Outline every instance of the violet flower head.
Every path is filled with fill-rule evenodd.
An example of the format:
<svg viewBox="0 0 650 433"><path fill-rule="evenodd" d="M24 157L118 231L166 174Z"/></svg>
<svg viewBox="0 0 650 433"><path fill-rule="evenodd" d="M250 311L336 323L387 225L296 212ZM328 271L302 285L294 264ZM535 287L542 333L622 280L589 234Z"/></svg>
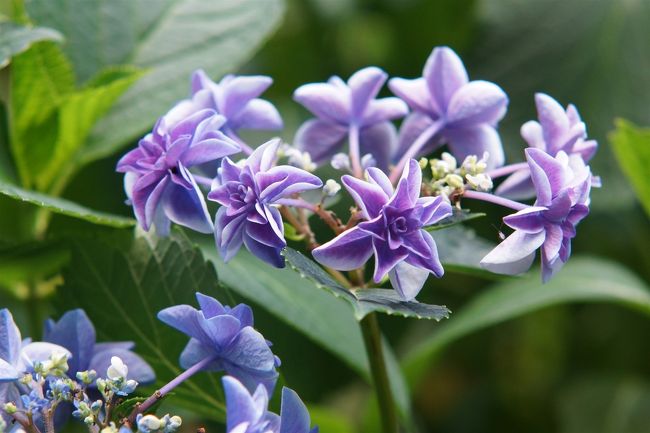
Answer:
<svg viewBox="0 0 650 433"><path fill-rule="evenodd" d="M189 168L215 160L240 151L239 145L219 131L225 119L215 114L213 110L206 109L197 112L169 127L163 117L157 122L152 132L139 141L138 147L130 151L119 160L116 171L125 173L125 189L133 206L136 217L141 226L148 231L153 223L160 235L168 235L171 221L203 233L209 233L213 230L212 223L203 195Z"/></svg>
<svg viewBox="0 0 650 433"><path fill-rule="evenodd" d="M577 155L587 164L597 152L598 143L594 140L587 139L586 126L582 121L577 109L573 104L569 104L565 110L554 98L542 93L536 93L535 100L538 116L538 121L531 120L521 126L521 135L530 147L540 149L552 156L556 156L561 150L568 155ZM497 194L514 198L528 198L534 195L534 190L531 179L529 169L525 168L515 172L502 182L496 191ZM598 179L594 178L591 186L599 186Z"/></svg>
<svg viewBox="0 0 650 433"><path fill-rule="evenodd" d="M233 258L243 244L253 254L262 260L276 267L282 268L285 264L280 251L286 246L282 218L276 205L282 204L283 199L304 191L322 187L322 181L317 177L301 169L288 165L274 166L280 141L274 139L257 148L242 164L236 164L228 158L223 158L219 175L208 198L222 205L217 212L215 220L215 237L218 250L226 262Z"/></svg>
<svg viewBox="0 0 650 433"><path fill-rule="evenodd" d="M504 154L500 138L495 128L507 111L508 97L498 85L483 80L469 81L467 72L459 56L450 47L435 47L428 59L421 78L413 79L392 78L388 84L392 92L407 102L413 112L403 122L400 132L397 157L410 153L409 157L416 157L430 153L442 144L447 144L451 152L457 159L462 160L469 155L483 155L485 151L490 154L489 162L490 168L502 165L504 161ZM415 150L411 148L424 132L426 140L418 143Z"/></svg>
<svg viewBox="0 0 650 433"><path fill-rule="evenodd" d="M252 395L242 384L233 377L226 376L222 378L226 399L226 433L318 433L318 427L310 429L311 420L306 407L297 394L291 389L284 387L282 391L281 412L280 416L267 410L269 398L267 391L261 384Z"/></svg>
<svg viewBox="0 0 650 433"><path fill-rule="evenodd" d="M258 97L274 82L271 78L266 76L241 76L227 75L218 83L213 82L204 71L199 69L192 74L191 83L191 98L180 102L167 113L165 119L168 124L173 124L203 109L211 109L224 116L225 120L222 129L227 135L232 135L240 129L282 130L283 124L280 114L273 104Z"/></svg>
<svg viewBox="0 0 650 433"><path fill-rule="evenodd" d="M264 384L269 393L273 391L278 375L276 368L279 364L279 360L272 352L267 341L260 333L253 328L253 313L249 306L240 304L233 308L222 305L218 300L197 292L196 297L200 307L199 311L188 305L177 305L162 310L157 314L160 321L192 337L180 356L180 366L186 369L208 358L214 359L202 369L209 371L223 371L235 377L247 386L250 390L254 390L258 384Z"/></svg>
<svg viewBox="0 0 650 433"><path fill-rule="evenodd" d="M380 169L372 168L366 170L368 181L363 181L347 175L342 177L342 181L360 209L365 221L346 231L327 243L313 250L313 256L318 262L338 270L352 270L360 267L374 254L375 258L374 281L378 284L388 272L391 283L404 300L411 300L419 293L429 273L433 273L437 277L441 277L444 271L438 257L437 247L431 235L422 229L451 215L451 206L442 196L434 197L419 197L422 179L421 169L415 160L411 160L405 169L394 191L388 178Z"/></svg>
<svg viewBox="0 0 650 433"><path fill-rule="evenodd" d="M331 77L327 83L312 83L304 85L295 90L293 98L317 117L307 121L297 131L294 142L299 148L310 153L313 161L318 164L328 161L333 155L340 151L349 133L351 141L357 139L361 155L371 154L379 167L386 169L395 150L397 140L395 128L390 121L405 116L408 112L408 107L403 101L394 97L375 99L388 77L384 71L376 67L367 67L353 74L346 83L337 76ZM352 127L356 132L350 134ZM358 133L358 137L351 136Z"/></svg>
<svg viewBox="0 0 650 433"><path fill-rule="evenodd" d="M118 356L129 367L129 376L141 384L152 383L155 379L155 373L146 361L132 351L135 344L129 341L96 343L96 331L94 326L82 308L66 312L57 322L51 319L46 320L44 328L44 340L51 343L57 344L69 350L72 355L68 362L68 376L74 379L77 372L92 370L104 373L111 364L111 357Z"/></svg>
<svg viewBox="0 0 650 433"><path fill-rule="evenodd" d="M482 259L481 265L492 272L508 274L518 274L524 272L531 266L537 249L541 247L542 278L545 283L567 262L571 252L571 240L576 234L576 226L589 212L590 192L592 176L589 168L578 155L569 156L561 149L555 158L541 149L527 148L526 155L537 197L534 205L506 217L502 220L515 231Z"/></svg>

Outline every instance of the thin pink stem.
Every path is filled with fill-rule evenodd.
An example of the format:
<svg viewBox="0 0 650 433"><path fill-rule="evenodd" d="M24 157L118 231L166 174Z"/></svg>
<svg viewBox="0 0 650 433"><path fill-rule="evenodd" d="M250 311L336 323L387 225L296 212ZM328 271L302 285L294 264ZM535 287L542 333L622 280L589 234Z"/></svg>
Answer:
<svg viewBox="0 0 650 433"><path fill-rule="evenodd" d="M283 198L285 199L280 199L276 201L276 203L284 206L302 208L309 210L313 212L317 212L317 207L313 204L306 201L306 200L301 199Z"/></svg>
<svg viewBox="0 0 650 433"><path fill-rule="evenodd" d="M352 170L355 177L359 178L363 178L363 169L361 163L360 149L359 140L359 127L355 124L351 124L349 130L348 135L349 149L349 153L350 159L352 166Z"/></svg>
<svg viewBox="0 0 650 433"><path fill-rule="evenodd" d="M463 193L463 197L488 202L509 208L519 211L525 209L529 207L529 205L524 204L492 194L470 190L465 190Z"/></svg>
<svg viewBox="0 0 650 433"><path fill-rule="evenodd" d="M508 165L491 170L485 173L493 179L508 175L520 170L528 169L529 167L528 162L517 163Z"/></svg>
<svg viewBox="0 0 650 433"><path fill-rule="evenodd" d="M431 139L436 134L440 131L444 123L440 120L436 121L423 131L408 149L397 164L392 170L389 177L391 182L395 184L402 174L404 167L410 159L414 158Z"/></svg>

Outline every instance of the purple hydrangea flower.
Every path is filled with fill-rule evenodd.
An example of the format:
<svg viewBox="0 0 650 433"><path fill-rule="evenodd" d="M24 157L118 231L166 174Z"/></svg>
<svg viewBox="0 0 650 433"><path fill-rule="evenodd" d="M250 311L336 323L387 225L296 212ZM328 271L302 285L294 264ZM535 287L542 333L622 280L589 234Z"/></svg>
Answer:
<svg viewBox="0 0 650 433"><path fill-rule="evenodd" d="M136 217L143 228L148 231L154 223L159 234L164 235L168 234L171 221L203 233L208 233L213 230L211 220L203 195L189 168L239 152L239 145L219 131L225 120L213 110L205 109L169 126L163 117L156 124L153 131L140 140L138 147L130 151L119 160L116 171L125 173L125 189L133 206Z"/></svg>
<svg viewBox="0 0 650 433"><path fill-rule="evenodd" d="M421 170L416 160L411 160L405 169L394 192L388 177L379 169L371 168L367 170L367 183L348 175L342 177L343 183L359 207L365 221L312 251L313 255L316 260L325 265L340 270L352 270L360 267L374 254L375 258L374 281L378 284L388 272L392 285L404 299L411 300L419 293L429 273L433 273L437 277L441 277L444 272L438 257L437 247L432 237L423 228L451 215L451 206L442 196L434 197L419 197L422 178Z"/></svg>
<svg viewBox="0 0 650 433"><path fill-rule="evenodd" d="M442 144L446 143L456 158L462 160L469 155L481 155L487 151L490 156L488 163L491 168L503 165L504 155L500 138L496 130L497 123L502 119L507 110L508 98L500 87L490 82L480 80L469 81L467 72L460 58L450 47L436 47L428 58L423 71L423 77L410 80L399 78L391 78L388 85L391 91L408 103L413 111L401 125L397 157L412 158L429 153ZM417 139L424 134L423 139Z"/></svg>
<svg viewBox="0 0 650 433"><path fill-rule="evenodd" d="M200 310L188 305L179 305L167 308L158 313L158 318L166 324L192 337L180 356L180 366L186 369L208 358L213 358L213 362L207 364L204 370L213 371L225 371L245 384L249 389L254 390L258 384L263 384L271 394L278 376L276 368L279 364L279 359L273 355L268 343L260 333L253 328L253 312L246 304L240 304L233 308L222 305L217 299L198 293L196 295Z"/></svg>
<svg viewBox="0 0 650 433"><path fill-rule="evenodd" d="M276 205L282 204L282 199L304 191L321 187L323 182L317 177L299 168L284 165L274 166L280 141L276 139L264 144L258 148L241 164L235 164L228 158L223 158L218 180L207 197L222 205L217 212L215 220L215 236L217 246L225 262L230 260L244 244L249 251L259 258L276 267L284 267L284 259L280 253L286 245L282 218Z"/></svg>
<svg viewBox="0 0 650 433"><path fill-rule="evenodd" d="M225 120L222 128L225 133L232 136L240 129L280 130L284 126L278 110L270 102L258 98L272 83L272 78L265 76L242 76L226 75L218 84L212 81L203 70L197 70L192 74L191 83L191 98L179 102L165 117L166 122L171 125L203 109L211 109L224 116Z"/></svg>
<svg viewBox="0 0 650 433"><path fill-rule="evenodd" d="M232 377L227 376L222 379L226 398L227 414L226 429L227 433L318 433L318 426L310 430L311 420L306 407L297 394L291 389L283 387L282 392L281 411L280 416L268 410L268 394L266 389L260 384L252 395L239 381Z"/></svg>
<svg viewBox="0 0 650 433"><path fill-rule="evenodd" d="M151 367L140 357L132 352L134 345L133 341L96 343L95 327L82 309L75 309L65 313L57 323L51 319L47 320L44 327L44 340L51 343L57 344L69 350L72 356L68 361L68 376L74 379L77 372L93 370L103 375L111 364L111 357L117 356L128 366L130 377L142 384L152 383L155 379L155 374Z"/></svg>
<svg viewBox="0 0 650 433"><path fill-rule="evenodd" d="M385 169L393 156L397 139L395 128L390 121L405 116L408 112L408 108L404 102L394 97L375 99L388 76L384 71L375 67L367 67L352 75L347 82L336 76L331 77L327 83L313 83L300 86L294 93L294 99L315 115L316 119L309 120L300 127L295 136L295 144L301 149L310 153L313 161L318 164L327 161L340 150L349 135L351 140L356 140L361 155L372 154L378 166ZM351 149L354 143L349 143Z"/></svg>
<svg viewBox="0 0 650 433"><path fill-rule="evenodd" d="M555 158L541 149L527 148L526 155L537 196L534 205L504 218L504 223L516 230L481 260L481 265L490 271L507 274L518 274L526 271L531 265L537 249L541 247L542 277L544 282L548 281L563 265L569 258L571 251L571 240L576 234L576 226L589 212L589 196L591 185L591 172L582 159L576 155L570 157L561 149Z"/></svg>
<svg viewBox="0 0 650 433"><path fill-rule="evenodd" d="M565 110L554 98L542 93L535 94L535 100L539 121L528 121L521 128L521 135L530 147L540 149L555 157L561 150L569 155L577 155L587 164L595 154L598 146L596 140L587 140L586 125L582 121L577 109L573 104L569 104ZM513 198L530 198L535 192L528 167L515 172L502 182L496 190L496 194Z"/></svg>

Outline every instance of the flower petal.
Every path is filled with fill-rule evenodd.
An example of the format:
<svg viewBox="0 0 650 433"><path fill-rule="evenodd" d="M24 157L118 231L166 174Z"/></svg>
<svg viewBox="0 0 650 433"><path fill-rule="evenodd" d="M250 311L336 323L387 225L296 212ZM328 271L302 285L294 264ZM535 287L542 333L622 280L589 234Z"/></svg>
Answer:
<svg viewBox="0 0 650 433"><path fill-rule="evenodd" d="M239 320L233 316L227 315L218 315L202 320L199 322L204 332L210 339L215 350L219 350L225 347L230 343L241 328Z"/></svg>
<svg viewBox="0 0 650 433"><path fill-rule="evenodd" d="M24 372L33 371L34 364L38 362L43 362L49 359L54 354L66 354L69 360L71 358L72 354L65 348L59 345L46 342L32 342L34 343L29 343L23 346L21 352L21 357L18 369Z"/></svg>
<svg viewBox="0 0 650 433"><path fill-rule="evenodd" d="M409 110L407 104L401 99L394 97L389 97L370 101L366 109L365 113L360 122L361 126L370 126L380 122L389 121L401 118L408 114Z"/></svg>
<svg viewBox="0 0 650 433"><path fill-rule="evenodd" d="M411 159L406 165L395 190L394 194L389 200L388 205L401 209L411 208L414 207L420 195L422 179L422 172L417 160Z"/></svg>
<svg viewBox="0 0 650 433"><path fill-rule="evenodd" d="M508 99L505 93L500 87L493 83L480 80L476 80L469 83L458 89L451 99L447 112L447 116L448 126L457 128L461 127L474 126L483 123L494 125L503 118L507 110Z"/></svg>
<svg viewBox="0 0 650 433"><path fill-rule="evenodd" d="M257 75L259 76L226 76L219 84L222 90L222 98L219 102L219 111L225 115L229 119L235 117L253 98L257 98L271 85L273 81L271 77Z"/></svg>
<svg viewBox="0 0 650 433"><path fill-rule="evenodd" d="M304 170L291 166L283 165L274 167L265 172L257 173L256 178L260 190L259 199L270 204L280 198L290 196L293 194L322 187L322 181L316 176Z"/></svg>
<svg viewBox="0 0 650 433"><path fill-rule="evenodd" d="M427 88L427 84L424 78L411 79L393 78L388 81L388 86L391 91L410 106L412 110L424 113L431 117L440 117L440 112L437 107L437 104L434 108Z"/></svg>
<svg viewBox="0 0 650 433"><path fill-rule="evenodd" d="M390 248L388 242L373 237L372 243L375 259L375 266L373 276L374 283L379 283L389 271L393 269L397 263L402 262L409 254L408 250L404 248L399 248L394 250Z"/></svg>
<svg viewBox="0 0 650 433"><path fill-rule="evenodd" d="M239 381L233 377L225 376L222 380L226 401L227 414L226 419L227 426L226 430L230 432L242 425L253 424L260 420L266 410L266 406L255 402L246 387ZM242 433L247 432L245 428Z"/></svg>
<svg viewBox="0 0 650 433"><path fill-rule="evenodd" d="M20 378L23 372L20 372L11 364L3 359L0 358L0 386L7 382L12 382ZM7 403L4 400L3 403Z"/></svg>
<svg viewBox="0 0 650 433"><path fill-rule="evenodd" d="M388 177L385 172L379 169L374 167L369 167L366 172L368 177L368 182L376 185L380 187L388 197L392 195L394 191L393 187Z"/></svg>
<svg viewBox="0 0 650 433"><path fill-rule="evenodd" d="M281 421L279 433L309 433L310 431L311 420L307 408L296 392L286 387L283 387L282 392L281 411L280 413Z"/></svg>
<svg viewBox="0 0 650 433"><path fill-rule="evenodd" d="M528 148L525 152L531 173L531 178L536 190L537 196L536 205L550 206L553 198L565 185L567 180L567 168L559 161L540 149Z"/></svg>
<svg viewBox="0 0 650 433"><path fill-rule="evenodd" d="M0 312L0 358L13 365L17 364L20 358L21 346L21 335L19 330L14 321L12 314L7 308L3 308Z"/></svg>
<svg viewBox="0 0 650 433"><path fill-rule="evenodd" d="M536 121L531 120L523 124L520 130L520 133L522 137L528 144L531 147L540 148L538 149L546 150L546 143L544 140L543 130L541 125Z"/></svg>
<svg viewBox="0 0 650 433"><path fill-rule="evenodd" d="M73 373L80 371L87 370L94 352L94 348L96 340L96 335L94 326L82 308L66 312L58 322L52 322L44 334L43 339L48 342L62 346L69 350L73 357L68 361L69 370Z"/></svg>
<svg viewBox="0 0 650 433"><path fill-rule="evenodd" d="M146 384L155 382L155 374L149 364L136 354L129 350L114 348L115 349L104 350L96 352L89 363L88 369L92 369L96 371L99 376L103 376L111 364L111 359L114 355L120 358L128 368L128 379L134 379L140 384Z"/></svg>
<svg viewBox="0 0 650 433"><path fill-rule="evenodd" d="M495 190L496 195L497 195L515 200L526 200L535 197L536 193L530 174L530 169L527 168L516 171L505 179Z"/></svg>
<svg viewBox="0 0 650 433"><path fill-rule="evenodd" d="M215 239L217 248L222 258L226 263L232 259L240 249L243 242L243 234L246 222L246 214L241 214L230 217L227 213L227 207L222 207L218 209L215 218Z"/></svg>
<svg viewBox="0 0 650 433"><path fill-rule="evenodd" d="M376 97L388 76L384 71L376 67L367 67L358 71L351 76L348 81L348 85L350 89L351 97L351 115L355 120L360 121L364 116L364 114L370 102Z"/></svg>
<svg viewBox="0 0 650 433"><path fill-rule="evenodd" d="M283 121L281 116L277 109L271 102L261 99L251 99L246 105L236 116L228 119L228 126L234 130L245 129L280 130L283 128Z"/></svg>
<svg viewBox="0 0 650 433"><path fill-rule="evenodd" d="M344 232L328 242L312 251L312 255L319 263L337 270L352 270L360 267L366 263L372 254L373 250L370 235L356 228L353 228Z"/></svg>
<svg viewBox="0 0 650 433"><path fill-rule="evenodd" d="M202 361L208 357L216 357L215 361L210 363L201 369L204 371L223 371L223 365L220 358L219 358L214 346L205 344L195 338L191 338L180 355L179 362L182 369L187 369Z"/></svg>
<svg viewBox="0 0 650 433"><path fill-rule="evenodd" d="M270 246L260 242L255 239L248 233L244 231L243 236L243 240L244 244L249 251L258 258L267 263L277 268L285 268L285 262L284 257L280 254L286 244L279 246Z"/></svg>
<svg viewBox="0 0 650 433"><path fill-rule="evenodd" d="M273 165L277 158L277 154L281 141L277 138L268 141L257 148L253 152L246 160L246 164L253 173L268 171Z"/></svg>
<svg viewBox="0 0 650 433"><path fill-rule="evenodd" d="M441 196L436 197L426 197L418 198L416 204L422 207L423 213L422 211L421 219L422 227L425 227L434 224L451 215L452 211L451 205Z"/></svg>
<svg viewBox="0 0 650 433"><path fill-rule="evenodd" d="M544 219L542 215L543 212L549 210L545 207L538 207L532 206L502 218L504 223L516 230L522 231L523 233L534 234L544 230Z"/></svg>
<svg viewBox="0 0 650 433"><path fill-rule="evenodd" d="M514 275L522 273L529 269L534 259L535 250L543 244L545 237L545 232L543 231L534 234L530 234L519 231L515 231L497 246L481 260L480 265L484 268L496 273Z"/></svg>
<svg viewBox="0 0 650 433"><path fill-rule="evenodd" d="M538 92L535 96L535 100L538 116L543 132L544 139L546 143L546 150L550 153L554 154L561 149L562 141L569 128L569 119L563 107L554 99L548 95Z"/></svg>
<svg viewBox="0 0 650 433"><path fill-rule="evenodd" d="M365 219L373 219L379 215L382 207L388 202L389 198L382 188L372 183L366 182L349 175L345 175L340 179L360 209Z"/></svg>
<svg viewBox="0 0 650 433"><path fill-rule="evenodd" d="M340 150L347 135L347 128L338 124L326 120L316 119L312 119L303 123L298 130L294 138L294 144L301 150L309 153L314 163L321 164L328 161L336 153Z"/></svg>
<svg viewBox="0 0 650 433"><path fill-rule="evenodd" d="M440 112L446 112L452 98L455 93L468 82L468 75L461 59L450 47L435 47L426 62L423 73L429 92Z"/></svg>
<svg viewBox="0 0 650 433"><path fill-rule="evenodd" d="M196 294L197 301L199 304L200 308L203 313L205 318L210 318L215 316L220 315L226 314L226 310L222 304L216 299L198 292Z"/></svg>
<svg viewBox="0 0 650 433"><path fill-rule="evenodd" d="M382 122L368 127L362 128L359 136L360 152L362 155L371 154L376 161L376 165L384 170L388 169L389 164L396 149L397 141L397 133L394 125L390 122Z"/></svg>
<svg viewBox="0 0 650 433"><path fill-rule="evenodd" d="M176 305L162 310L157 314L157 318L164 323L191 337L195 338L205 344L210 345L211 341L206 334L200 324L203 318L199 311L188 305Z"/></svg>
<svg viewBox="0 0 650 433"><path fill-rule="evenodd" d="M406 152L423 132L432 125L433 121L430 117L418 112L414 112L407 116L402 123L399 132L397 150L393 157L393 161L398 161ZM440 136L437 134L430 139L414 157L418 157L429 154L442 144L440 140Z"/></svg>
<svg viewBox="0 0 650 433"><path fill-rule="evenodd" d="M244 327L237 335L228 347L222 351L223 358L232 364L240 367L252 372L256 371L262 373L275 371L275 358L262 334L251 327Z"/></svg>
<svg viewBox="0 0 650 433"><path fill-rule="evenodd" d="M444 270L439 258L437 246L431 234L421 229L417 234L425 244L421 246L421 242L413 242L414 235L409 240L409 245L419 245L418 254L411 254L406 260L406 262L413 266L426 270L434 274L437 278L441 278L444 274Z"/></svg>
<svg viewBox="0 0 650 433"><path fill-rule="evenodd" d="M184 226L201 233L209 233L213 232L213 227L210 215L209 215L203 194L196 183L192 175L181 166L181 170L184 178L191 183L193 189L187 189L174 183L170 183L164 194L161 203L166 215L171 221Z"/></svg>
<svg viewBox="0 0 650 433"><path fill-rule="evenodd" d="M418 268L405 262L401 262L396 265L389 275L392 286L404 300L409 301L415 298L422 288L429 274L429 271Z"/></svg>
<svg viewBox="0 0 650 433"><path fill-rule="evenodd" d="M310 111L317 117L328 121L347 125L351 119L350 94L348 89L339 87L329 83L312 83L303 85L296 89L292 98Z"/></svg>

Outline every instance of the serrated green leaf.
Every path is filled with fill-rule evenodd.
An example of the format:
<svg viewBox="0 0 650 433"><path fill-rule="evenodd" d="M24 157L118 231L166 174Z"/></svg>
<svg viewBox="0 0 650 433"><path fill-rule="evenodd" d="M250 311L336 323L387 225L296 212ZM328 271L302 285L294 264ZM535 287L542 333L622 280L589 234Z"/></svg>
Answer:
<svg viewBox="0 0 650 433"><path fill-rule="evenodd" d="M281 0L231 0L209 1L191 0L141 1L135 2L90 0L79 2L74 9L62 8L50 0L33 0L26 5L28 13L36 23L57 29L64 34L68 42L66 49L82 82L107 65L127 63L152 70L149 74L130 89L93 130L88 147L84 148L83 161L91 161L111 154L145 131L178 100L189 94L189 76L194 69L203 68L216 79L242 64L278 24L284 9Z"/></svg>
<svg viewBox="0 0 650 433"><path fill-rule="evenodd" d="M48 28L40 27L29 27L6 21L4 22L0 21L0 69L6 66L10 61L12 57L25 51L34 43L47 40L60 42L64 39L58 31Z"/></svg>
<svg viewBox="0 0 650 433"><path fill-rule="evenodd" d="M648 215L650 215L650 128L641 128L623 119L616 120L616 130L609 134L609 138L615 155L623 171L632 185L640 202Z"/></svg>
<svg viewBox="0 0 650 433"><path fill-rule="evenodd" d="M640 311L650 316L650 288L635 275L625 268L613 262L592 258L572 258L558 274L543 286L538 272L523 278L496 285L475 298L467 305L454 314L453 320L447 321L434 329L432 335L409 352L403 362L409 384L415 384L441 351L448 345L461 338L498 323L553 305L574 302L606 302L620 304Z"/></svg>
<svg viewBox="0 0 650 433"><path fill-rule="evenodd" d="M92 320L97 330L99 340L114 341L130 340L136 342L135 351L149 363L156 373L157 379L153 389L157 389L183 371L178 365L178 357L188 341L187 336L157 320L156 315L161 309L178 304L196 304L195 292L199 291L219 298L218 279L213 267L205 262L201 252L183 238L171 238L156 240L136 238L128 248L111 240L80 240L72 242L70 266L64 274L64 284L56 299L58 313L77 307L83 308ZM201 372L175 389L170 401L183 406L202 416L223 422L225 414L224 403L218 397L219 384L214 375Z"/></svg>
<svg viewBox="0 0 650 433"><path fill-rule="evenodd" d="M46 209L56 213L88 221L97 224L115 227L130 227L135 225L135 220L90 209L78 204L65 199L59 198L28 190L6 183L0 182L0 194L7 196L20 201L27 202Z"/></svg>

